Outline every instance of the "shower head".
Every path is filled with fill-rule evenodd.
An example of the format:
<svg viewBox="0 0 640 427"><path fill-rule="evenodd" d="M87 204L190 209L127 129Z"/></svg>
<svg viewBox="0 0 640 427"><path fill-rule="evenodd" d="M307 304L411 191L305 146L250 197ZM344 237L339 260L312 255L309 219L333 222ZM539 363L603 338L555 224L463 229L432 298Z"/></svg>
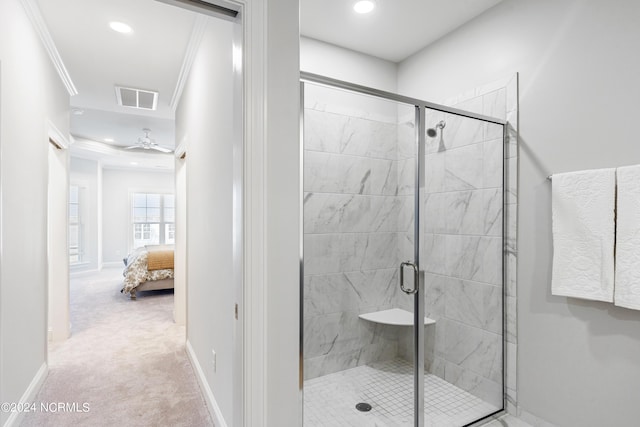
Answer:
<svg viewBox="0 0 640 427"><path fill-rule="evenodd" d="M441 120L432 128L427 129L427 135L430 137L435 137L437 134L437 129L444 129L445 125L446 127L446 122L443 120Z"/></svg>

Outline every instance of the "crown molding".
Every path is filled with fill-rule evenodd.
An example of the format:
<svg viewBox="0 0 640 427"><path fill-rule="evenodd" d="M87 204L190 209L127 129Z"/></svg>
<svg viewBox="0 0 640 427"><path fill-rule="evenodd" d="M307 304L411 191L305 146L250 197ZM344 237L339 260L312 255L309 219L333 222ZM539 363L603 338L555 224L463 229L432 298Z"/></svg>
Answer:
<svg viewBox="0 0 640 427"><path fill-rule="evenodd" d="M198 14L196 17L190 38L186 48L185 54L174 92L170 103L170 107L174 113L175 113L187 80L197 52L205 32L208 19L205 15Z"/></svg>
<svg viewBox="0 0 640 427"><path fill-rule="evenodd" d="M39 8L35 0L21 0L23 7L33 26L40 38L53 64L70 96L78 95L78 92L69 74L57 49Z"/></svg>

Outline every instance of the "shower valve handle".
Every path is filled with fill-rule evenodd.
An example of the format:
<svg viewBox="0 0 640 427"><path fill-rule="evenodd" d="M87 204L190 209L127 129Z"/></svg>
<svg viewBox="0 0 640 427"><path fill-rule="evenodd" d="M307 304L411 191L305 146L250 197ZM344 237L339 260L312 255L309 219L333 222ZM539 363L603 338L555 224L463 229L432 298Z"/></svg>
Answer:
<svg viewBox="0 0 640 427"><path fill-rule="evenodd" d="M418 282L418 270L416 265L409 261L400 263L400 287L402 291L409 295L417 293L418 288L416 285ZM414 275L414 289L408 289L404 287L404 270L405 266L409 266L413 269Z"/></svg>

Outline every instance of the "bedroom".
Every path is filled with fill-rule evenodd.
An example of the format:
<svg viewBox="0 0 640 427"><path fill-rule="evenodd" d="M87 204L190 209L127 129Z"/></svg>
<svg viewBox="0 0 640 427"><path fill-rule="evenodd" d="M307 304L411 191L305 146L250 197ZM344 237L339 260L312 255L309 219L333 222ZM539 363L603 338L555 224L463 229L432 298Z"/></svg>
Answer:
<svg viewBox="0 0 640 427"><path fill-rule="evenodd" d="M175 244L175 180L173 154L158 155L151 153L128 153L116 163L111 157L101 153L92 158L91 151L76 146L83 142L76 140L71 149L70 168L69 235L70 271L73 278L107 268L122 270L128 257L132 257L143 247L169 245L172 250ZM179 307L175 315L177 323L184 324L184 308ZM135 298L137 288L127 289L125 294ZM131 278L131 285L143 286L139 279ZM167 289L175 287L172 282L164 284ZM173 269L173 255L168 268ZM173 279L173 270L166 278Z"/></svg>

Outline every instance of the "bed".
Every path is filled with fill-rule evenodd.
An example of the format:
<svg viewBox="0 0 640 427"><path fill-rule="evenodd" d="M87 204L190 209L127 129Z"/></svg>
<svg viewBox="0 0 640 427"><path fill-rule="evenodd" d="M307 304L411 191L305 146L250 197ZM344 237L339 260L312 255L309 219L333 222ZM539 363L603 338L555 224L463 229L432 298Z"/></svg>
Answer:
<svg viewBox="0 0 640 427"><path fill-rule="evenodd" d="M124 295L129 294L131 299L135 300L139 291L170 289L174 289L174 251L173 246L165 245L154 245L137 248L124 259L125 267L123 274L124 278L122 292Z"/></svg>

